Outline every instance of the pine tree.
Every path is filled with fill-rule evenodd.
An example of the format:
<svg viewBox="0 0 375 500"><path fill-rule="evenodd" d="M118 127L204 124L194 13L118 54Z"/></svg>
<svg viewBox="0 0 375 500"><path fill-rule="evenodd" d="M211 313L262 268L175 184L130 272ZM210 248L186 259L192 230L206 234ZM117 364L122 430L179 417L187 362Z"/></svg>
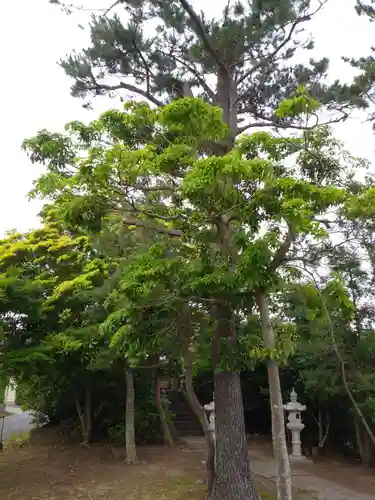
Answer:
<svg viewBox="0 0 375 500"><path fill-rule="evenodd" d="M337 82L335 85L336 96L340 95L340 100L346 100L351 105L367 111L369 121L375 123L375 112L372 110L375 102L375 64L374 49L372 46L370 55L367 54L359 58L350 58L343 56L343 60L352 66L356 71L356 75L351 83L342 85ZM355 9L358 15L367 17L371 23L375 20L375 0L356 0Z"/></svg>
<svg viewBox="0 0 375 500"><path fill-rule="evenodd" d="M328 67L328 60L324 58L316 61L309 57L309 51L315 46L304 27L323 7L327 0L320 0L318 6L310 7L310 0L260 0L228 2L220 18L208 19L203 12L198 14L187 0L162 1L158 0L120 0L99 14L93 13L90 25L91 45L81 53L73 53L60 63L67 74L74 79L72 95L83 98L119 93L124 98L134 93L158 107L178 97L195 95L223 108L225 121L231 126L233 136L251 127L278 126L299 126L295 120L276 117L275 110L282 100L291 96L299 85L304 84L311 95L326 104L334 112L333 121L347 118L347 96L337 84L329 88L323 83ZM306 51L307 65L293 64L292 57L302 50Z"/></svg>

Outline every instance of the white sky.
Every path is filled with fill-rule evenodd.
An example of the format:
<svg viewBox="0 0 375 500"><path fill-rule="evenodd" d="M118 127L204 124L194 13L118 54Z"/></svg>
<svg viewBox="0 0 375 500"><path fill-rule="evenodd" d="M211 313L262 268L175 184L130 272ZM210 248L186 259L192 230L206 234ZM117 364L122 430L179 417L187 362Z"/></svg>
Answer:
<svg viewBox="0 0 375 500"><path fill-rule="evenodd" d="M20 148L23 139L33 135L42 128L59 132L67 121L78 119L87 121L96 117L98 113L114 105L110 99L93 99L94 113L82 109L82 100L71 98L69 89L71 81L56 63L63 55L87 45L87 35L78 26L79 21L84 24L87 14L66 16L56 7L49 5L48 0L13 0L2 4L2 28L0 32L1 59L3 74L0 80L0 107L3 126L0 137L2 158L0 172L0 235L9 229L27 230L38 225L37 214L42 204L37 202L28 202L27 195L32 186L32 182L42 171L40 167L31 164ZM331 0L313 22L308 23L308 28L314 35L316 46L314 57L328 56L331 61L330 77L349 81L352 74L351 68L340 60L341 56L359 56L368 54L370 45L375 45L375 25L357 16L354 10L355 0ZM344 141L347 148L352 154L370 159L375 166L374 137L370 124L364 122L365 117L358 114L348 122L335 126L336 136ZM77 4L102 8L110 4L110 0L77 0ZM224 5L226 0L207 1L207 14L214 12L219 5ZM193 0L192 4L200 8L202 1Z"/></svg>

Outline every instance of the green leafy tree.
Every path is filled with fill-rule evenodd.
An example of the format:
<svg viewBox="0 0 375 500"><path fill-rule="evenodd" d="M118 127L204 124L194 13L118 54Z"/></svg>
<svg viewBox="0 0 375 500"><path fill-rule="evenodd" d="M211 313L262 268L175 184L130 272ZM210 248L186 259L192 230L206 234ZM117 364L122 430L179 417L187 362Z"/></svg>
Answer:
<svg viewBox="0 0 375 500"><path fill-rule="evenodd" d="M268 294L282 288L282 276L279 272L292 246L298 241L318 240L327 235L318 217L330 208L341 205L350 194L336 186L312 181L311 176L315 159L326 160L329 156L324 147L319 151L316 134L306 131L302 138L285 139L262 133L241 137L229 153L207 156L207 145L227 140L229 131L220 109L211 107L201 99L185 98L164 107L152 109L143 103L128 103L123 111L109 111L87 126L74 122L68 126L65 136L44 132L24 143L32 159L47 163L47 173L37 182L34 193L53 197L56 210L66 223L96 231L113 220L156 237L160 243L149 250L160 252L167 266L174 266L184 252L183 282L179 281L181 292L188 299L205 305L209 314L216 411L216 468L210 498L257 498L249 471L239 372L245 367L237 318L243 308L259 305L264 341L263 347L249 347L247 363L259 359L267 361L270 378L271 401L281 403L278 366L292 350L292 331L273 328L268 310ZM275 448L280 466L279 483L279 498L290 498L282 406L272 404ZM300 88L296 98L285 101L276 112L281 118L314 113L318 104ZM148 299L160 281L152 261L148 281L133 283ZM125 325L126 334L135 330ZM84 146L88 152L82 156Z"/></svg>
<svg viewBox="0 0 375 500"><path fill-rule="evenodd" d="M4 344L2 369L16 376L21 384L35 375L49 377L52 365L56 377L72 388L79 383L86 385L85 410L83 412L77 395L72 390L81 424L84 441L88 442L90 438L91 401L90 374L86 369L95 357L99 342L98 335L98 326L105 317L103 309L87 292L102 283L108 272L108 266L90 247L86 236L74 236L63 230L59 224L47 221L43 228L24 234L13 234L0 242L1 319L3 326Z"/></svg>

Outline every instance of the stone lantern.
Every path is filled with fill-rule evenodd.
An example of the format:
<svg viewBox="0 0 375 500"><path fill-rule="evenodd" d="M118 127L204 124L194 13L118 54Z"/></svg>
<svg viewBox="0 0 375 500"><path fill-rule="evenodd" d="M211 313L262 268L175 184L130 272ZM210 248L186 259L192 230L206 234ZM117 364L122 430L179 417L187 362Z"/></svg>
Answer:
<svg viewBox="0 0 375 500"><path fill-rule="evenodd" d="M291 432L292 436L292 454L290 458L293 460L300 460L306 458L302 455L301 446L301 440L300 435L305 426L302 422L301 413L306 410L306 406L299 404L297 397L294 387L290 395L290 401L284 406L284 410L288 413L288 421L286 425Z"/></svg>
<svg viewBox="0 0 375 500"><path fill-rule="evenodd" d="M207 404L204 406L204 410L208 413L208 416L210 431L212 435L215 442L215 405L214 398L211 403Z"/></svg>

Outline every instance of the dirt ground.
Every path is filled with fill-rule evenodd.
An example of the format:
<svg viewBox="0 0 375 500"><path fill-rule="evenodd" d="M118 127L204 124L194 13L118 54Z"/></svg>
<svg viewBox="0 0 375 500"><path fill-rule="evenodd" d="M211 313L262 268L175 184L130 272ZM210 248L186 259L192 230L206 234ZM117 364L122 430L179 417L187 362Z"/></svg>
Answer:
<svg viewBox="0 0 375 500"><path fill-rule="evenodd" d="M204 474L203 455L201 451L182 446L173 450L162 447L139 447L140 465L129 466L124 463L124 451L116 448L116 457L107 444L88 448L77 445L37 445L25 444L21 447L12 447L0 455L0 500L149 500L153 499L166 500L201 500L206 496L203 481ZM273 490L274 486L263 481L259 486L262 493L262 499L271 500L275 498Z"/></svg>
<svg viewBox="0 0 375 500"><path fill-rule="evenodd" d="M0 500L149 500L157 498L161 500L203 500L205 496L204 477L204 451L186 444L173 450L158 446L144 446L137 448L141 463L132 467L125 464L124 450L117 448L114 453L108 444L96 445L89 448L76 444L60 442L54 437L50 439L44 437L28 443L22 442L15 443L0 456ZM375 476L374 472L340 462L329 464L324 461L306 466L309 472L319 478L335 481L359 491L373 493L375 489ZM257 486L263 500L275 500L275 486L273 480L257 477ZM268 456L270 451L268 443L250 443L250 454L254 457ZM314 500L311 494L301 492L294 496L295 500Z"/></svg>

